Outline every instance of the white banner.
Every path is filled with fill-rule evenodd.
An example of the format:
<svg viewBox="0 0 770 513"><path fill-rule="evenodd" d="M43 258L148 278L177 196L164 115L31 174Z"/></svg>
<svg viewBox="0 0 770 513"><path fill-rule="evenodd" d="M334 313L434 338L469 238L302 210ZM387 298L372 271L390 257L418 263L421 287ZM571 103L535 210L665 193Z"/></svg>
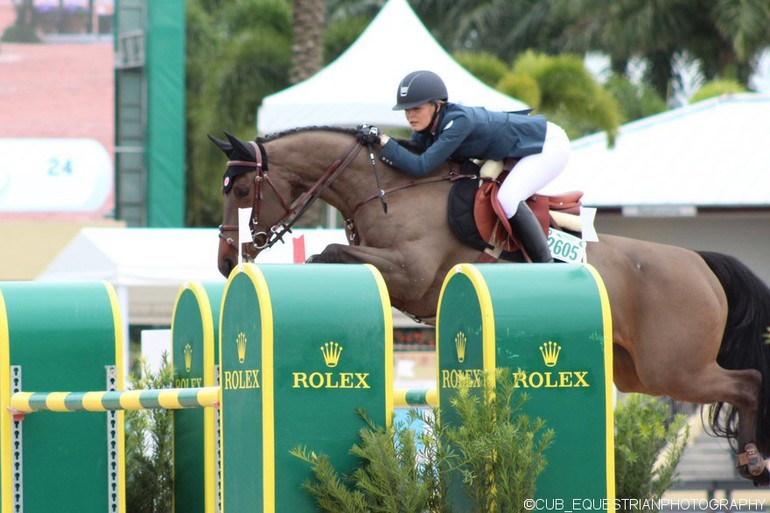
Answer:
<svg viewBox="0 0 770 513"><path fill-rule="evenodd" d="M0 212L85 212L96 211L103 207L112 192L114 172L111 158L104 146L92 139L0 139Z"/></svg>

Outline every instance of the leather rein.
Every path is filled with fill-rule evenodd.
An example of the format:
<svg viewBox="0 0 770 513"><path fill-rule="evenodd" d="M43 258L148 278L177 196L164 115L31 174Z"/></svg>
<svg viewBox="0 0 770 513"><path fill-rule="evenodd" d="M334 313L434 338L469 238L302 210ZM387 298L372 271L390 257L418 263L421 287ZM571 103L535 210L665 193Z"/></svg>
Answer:
<svg viewBox="0 0 770 513"><path fill-rule="evenodd" d="M228 167L235 166L255 168L256 173L254 179L254 194L249 225L252 248L258 250L269 248L279 241L283 242L284 235L291 232L293 226L338 176L357 156L363 146L356 139L305 193L301 194L293 204L289 205L279 193L268 173L267 166L263 166L263 148L259 142L249 141L255 151L255 161L232 160L227 162ZM450 168L450 172L446 175L409 181L384 190L379 187L379 179L377 179L378 192L361 200L354 208L350 216L345 219L346 229L350 242L356 244L357 238L354 221L355 214L367 203L376 199L383 201L383 207L386 214L387 209L383 199L387 194L414 186L443 181L454 181L459 179L474 178L478 179L478 175L458 173ZM284 210L284 215L266 231L255 231L259 221L261 203L264 197L263 184L268 184ZM239 232L238 225L219 225L219 237L232 247L238 249L238 244L234 238L226 236L226 232ZM376 179L378 174L374 168L374 158L370 147L370 156Z"/></svg>

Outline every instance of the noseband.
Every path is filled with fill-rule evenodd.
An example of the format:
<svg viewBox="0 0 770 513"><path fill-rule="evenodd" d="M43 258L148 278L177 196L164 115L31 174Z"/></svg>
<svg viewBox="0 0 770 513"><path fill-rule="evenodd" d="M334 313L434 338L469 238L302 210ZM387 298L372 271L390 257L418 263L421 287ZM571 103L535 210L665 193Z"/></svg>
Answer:
<svg viewBox="0 0 770 513"><path fill-rule="evenodd" d="M352 143L343 153L322 175L309 190L299 196L295 202L290 206L288 201L283 198L269 176L267 166L263 164L263 150L267 156L265 148L259 143L254 141L248 141L255 150L255 162L235 160L226 162L228 169L233 166L253 168L256 172L254 179L254 193L249 226L251 237L251 247L255 250L261 250L272 247L278 241L283 242L283 236L291 231L293 226L345 168L355 159L362 147L355 139ZM260 213L260 208L263 198L263 186L266 182L284 210L282 217L266 231L257 231ZM238 232L238 225L223 225L219 227L219 237L232 247L238 250L238 243L232 238L225 235L229 232ZM243 250L244 260L250 259Z"/></svg>

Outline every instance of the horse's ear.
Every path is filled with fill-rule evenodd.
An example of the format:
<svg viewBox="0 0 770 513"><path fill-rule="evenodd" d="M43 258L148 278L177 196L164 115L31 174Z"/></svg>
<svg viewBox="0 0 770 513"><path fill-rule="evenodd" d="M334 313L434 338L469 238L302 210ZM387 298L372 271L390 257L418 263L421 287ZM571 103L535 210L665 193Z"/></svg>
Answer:
<svg viewBox="0 0 770 513"><path fill-rule="evenodd" d="M255 158L252 147L248 144L242 141L233 135L226 131L224 133L235 151L236 156L239 155L242 160L254 160ZM231 157L235 158L235 155Z"/></svg>
<svg viewBox="0 0 770 513"><path fill-rule="evenodd" d="M222 151L229 157L229 155L233 148L232 145L225 141L211 135L207 134L208 138Z"/></svg>

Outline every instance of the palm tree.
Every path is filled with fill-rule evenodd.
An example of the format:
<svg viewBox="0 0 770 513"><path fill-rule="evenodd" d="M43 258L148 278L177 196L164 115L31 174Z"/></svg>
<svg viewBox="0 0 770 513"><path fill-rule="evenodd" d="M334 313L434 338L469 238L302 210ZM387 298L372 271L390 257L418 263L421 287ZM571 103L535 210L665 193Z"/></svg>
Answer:
<svg viewBox="0 0 770 513"><path fill-rule="evenodd" d="M684 56L699 61L705 78L734 78L747 82L761 50L770 44L770 33L765 29L770 23L770 3L764 0L574 0L561 3L559 8L564 19L571 20L561 39L562 46L567 50L583 52L598 51L610 55L615 72L623 74L629 61L635 57L643 58L647 64L645 77L663 97L669 97L676 84L682 78L674 65L675 59Z"/></svg>
<svg viewBox="0 0 770 513"><path fill-rule="evenodd" d="M493 54L510 64L520 52L529 49L546 52L557 53L557 49L552 48L551 42L560 31L559 26L560 20L554 16L554 6L550 0L518 0L514 2L507 0L424 0L417 2L411 1L416 12L445 48L451 51L485 51Z"/></svg>
<svg viewBox="0 0 770 513"><path fill-rule="evenodd" d="M580 56L566 54L554 56L527 51L520 54L511 70L514 75L531 77L536 81L539 91L539 102L530 106L536 107L536 112L541 113L563 127L572 138L601 130L605 131L610 145L614 144L621 119L621 109L618 103L594 78L586 69ZM516 90L507 92L516 95Z"/></svg>
<svg viewBox="0 0 770 513"><path fill-rule="evenodd" d="M289 85L288 76L291 41L291 8L287 1L263 0L187 0L187 51L186 74L187 130L186 223L191 226L214 226L221 222L221 192L218 186L224 169L222 154L207 140L207 134L221 136L224 130L243 136L255 135L255 114L263 97Z"/></svg>
<svg viewBox="0 0 770 513"><path fill-rule="evenodd" d="M8 27L0 36L0 40L12 42L29 43L36 43L40 41L35 32L35 15L34 0L23 0L15 2L16 19L13 25Z"/></svg>
<svg viewBox="0 0 770 513"><path fill-rule="evenodd" d="M324 47L323 42L324 30L325 8L323 0L294 0L292 27L293 31L292 54L290 76L291 83L296 83L310 77L323 67L323 53Z"/></svg>

